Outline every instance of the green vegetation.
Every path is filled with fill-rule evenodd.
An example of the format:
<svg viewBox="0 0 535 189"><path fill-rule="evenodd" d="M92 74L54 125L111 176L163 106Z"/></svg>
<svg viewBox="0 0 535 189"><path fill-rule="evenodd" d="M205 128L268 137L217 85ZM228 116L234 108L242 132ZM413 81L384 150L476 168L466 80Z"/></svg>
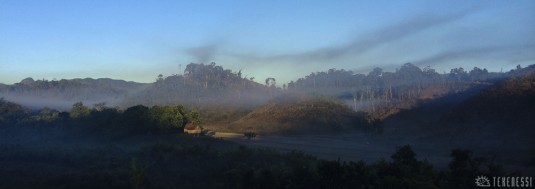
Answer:
<svg viewBox="0 0 535 189"><path fill-rule="evenodd" d="M254 78L249 78L242 76L241 70L236 73L212 62L209 64L198 64L192 63L187 65L182 75L159 76L155 83L141 91L124 99L120 106L129 106L141 103L148 106L167 104L174 104L178 103L190 106L202 107L207 105L214 106L226 106L231 105L239 107L255 104L259 104L268 100L271 96L267 94L276 89L254 82Z"/></svg>
<svg viewBox="0 0 535 189"><path fill-rule="evenodd" d="M384 72L377 68L365 76L342 70L331 70L327 73L317 73L290 85L284 91L276 87L274 78L266 79L266 86L216 65L190 64L184 76L159 77L156 83L130 99L144 100L154 106L137 105L123 109L107 107L101 102L89 108L81 102L75 103L68 112L45 108L36 111L0 98L0 188L470 188L474 187L474 178L479 175L494 176L515 175L506 172L492 161L474 157L469 150L456 149L451 152L452 160L446 169L438 170L425 160L419 160L410 146L400 146L390 159L367 163L320 160L300 152L281 153L271 149L242 147L230 142L208 137L193 137L180 134L186 123L231 123L230 130L247 132L243 135L253 139L257 133L309 133L340 132L354 130L382 133L383 108L401 107L405 103L424 97L427 90L431 95L463 90L478 82L488 82L505 74L493 74L478 68L468 72L460 68L454 69L448 74L439 74L430 68L422 69L408 63L394 73ZM475 126L473 130L451 131L459 138L468 135L479 140L483 138L505 146L521 146L532 142L535 87L531 67L510 72L513 78L502 81L455 107L441 120L448 124L452 122ZM0 86L9 92L43 95L41 88L49 95L63 85L76 86L87 91L95 80L58 81L37 81L26 79L15 86ZM441 132L429 131L445 125L436 124L436 127L416 127L408 132L449 134L449 127L440 127ZM429 113L415 112L415 120L433 120ZM401 118L410 124L415 122L402 113ZM176 105L176 99L185 100L187 106ZM276 97L262 106L257 107L268 99L267 95ZM507 126L499 130L488 130L488 127ZM113 94L126 95L126 91L114 91ZM218 110L210 110L214 102ZM479 120L488 120L483 124L476 124ZM347 98L354 106L347 106Z"/></svg>
<svg viewBox="0 0 535 189"><path fill-rule="evenodd" d="M82 101L86 104L107 104L112 107L118 106L123 109L141 104L148 107L180 104L197 109L206 124L213 125L225 125L237 121L252 111L265 105L269 101L281 96L296 94L307 96L322 96L334 99L356 112L362 112L376 119L383 119L400 111L416 107L425 99L436 99L452 93L458 93L473 88L490 85L507 77L525 75L531 68L519 68L506 73L493 73L483 68L474 67L470 70L463 68L452 68L449 73L439 73L430 67L421 68L411 63L404 64L391 73L379 68L375 68L365 75L342 69L330 69L326 71L313 73L281 86L276 85L276 78L269 77L256 79L262 83L256 82L254 77L244 76L241 71L231 71L213 63L207 64L189 63L184 70L177 70L178 74L167 76L159 74L154 83L144 84L108 79L79 79L52 81L27 78L18 83L11 85L0 85L0 95L10 100L29 106L41 108L46 106L66 110L74 102ZM77 113L85 114L75 111L71 117L78 117Z"/></svg>
<svg viewBox="0 0 535 189"><path fill-rule="evenodd" d="M193 110L188 110L184 107L180 105L174 106L156 106L149 108L141 105L130 107L123 111L118 109L101 106L92 109L83 105L81 102L75 103L69 112L61 112L46 108L36 112L32 112L25 108L17 104L5 101L0 98L0 126L40 127L45 127L74 130L75 131L88 131L116 135L143 134L151 133L176 132L180 133L186 123L191 122L198 124L203 123L199 113Z"/></svg>
<svg viewBox="0 0 535 189"><path fill-rule="evenodd" d="M85 117L89 115L91 111L89 108L84 106L82 102L78 102L74 104L69 113L70 113L70 117L75 119L78 118Z"/></svg>
<svg viewBox="0 0 535 189"><path fill-rule="evenodd" d="M372 114L376 117L384 118L396 112L400 109L409 108L416 105L421 99L433 99L450 93L454 93L465 90L475 83L484 83L505 77L504 73L490 73L485 69L475 67L469 72L462 68L457 68L451 69L450 73L446 73L440 74L430 67L421 68L411 63L406 63L394 72L386 72L379 68L375 68L367 74L356 74L351 71L334 69L331 69L325 72L316 72L295 81L291 81L288 85L288 91L303 93L312 93L324 95L336 98L340 100L350 101L351 107L356 111L364 111Z"/></svg>
<svg viewBox="0 0 535 189"><path fill-rule="evenodd" d="M17 146L3 147L0 156L0 187L5 188L170 188L456 188L474 188L473 175L504 175L499 168L478 158L473 158L469 151L452 151L452 161L448 170L436 170L426 161L416 159L416 155L409 146L400 147L392 156L391 161L383 160L369 164L362 162L349 162L320 160L312 156L295 151L284 153L262 148L254 149L236 145L220 140L208 138L172 137L160 134L160 142L145 141L146 144L132 151L126 151L115 145L103 145L99 147L91 147L77 144L77 150L71 150L67 147L33 150L26 146Z"/></svg>
<svg viewBox="0 0 535 189"><path fill-rule="evenodd" d="M0 98L0 125L9 125L17 123L23 121L29 113L29 109L26 108L18 104L6 101L2 98Z"/></svg>
<svg viewBox="0 0 535 189"><path fill-rule="evenodd" d="M0 188L7 188L470 188L474 186L473 179L475 175L509 175L491 161L472 157L471 151L461 150L452 151L452 160L447 170L437 170L425 160L418 160L415 153L410 146L401 146L391 157L391 161L383 160L373 163L320 160L312 156L297 152L281 153L270 149L260 148L249 148L218 139L206 137L192 137L179 134L175 131L189 121L201 122L199 114L182 106L155 106L151 108L139 105L131 107L123 111L105 107L90 109L79 103L75 104L71 111L83 113L62 112L46 109L35 112L26 111L23 107L1 100L3 124L0 128ZM354 112L332 100L321 97L305 97L297 104L311 107L305 115L328 109L354 114ZM293 105L288 105L290 116L298 115L301 110L293 111ZM282 102L289 98L283 98L278 102Z"/></svg>
<svg viewBox="0 0 535 189"><path fill-rule="evenodd" d="M143 179L144 181L144 176L146 171L148 168L148 166L144 166L139 170L138 170L135 158L132 158L131 168L132 176L132 188L135 189L140 189L142 184Z"/></svg>
<svg viewBox="0 0 535 189"><path fill-rule="evenodd" d="M149 111L149 119L154 123L160 127L159 129L164 130L174 129L183 127L184 125L185 120L184 116L188 117L184 111L184 107L180 106L163 106L165 107L157 106L153 106Z"/></svg>

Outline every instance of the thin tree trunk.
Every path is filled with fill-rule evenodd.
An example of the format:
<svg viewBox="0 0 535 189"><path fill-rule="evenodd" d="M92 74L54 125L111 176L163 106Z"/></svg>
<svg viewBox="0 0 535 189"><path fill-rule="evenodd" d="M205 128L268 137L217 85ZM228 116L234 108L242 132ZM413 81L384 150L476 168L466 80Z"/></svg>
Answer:
<svg viewBox="0 0 535 189"><path fill-rule="evenodd" d="M353 96L354 111L357 112L357 99L355 98L357 98L355 93Z"/></svg>

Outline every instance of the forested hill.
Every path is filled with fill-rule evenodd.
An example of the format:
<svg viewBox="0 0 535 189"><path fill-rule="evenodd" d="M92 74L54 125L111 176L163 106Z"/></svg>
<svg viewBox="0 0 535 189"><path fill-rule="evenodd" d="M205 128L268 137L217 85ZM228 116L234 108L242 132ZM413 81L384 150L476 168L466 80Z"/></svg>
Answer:
<svg viewBox="0 0 535 189"><path fill-rule="evenodd" d="M456 93L477 87L482 89L510 76L521 73L523 69L519 65L516 70L505 73L497 73L489 72L487 69L475 67L469 71L462 68L454 68L448 73L441 74L429 67L422 68L410 63L406 63L394 72L385 72L380 68L376 68L367 74L356 74L351 71L343 70L331 69L326 72L317 72L291 82L284 86L289 92L312 93L333 97L344 101L356 111L362 111L371 112L380 117L385 117L394 113L399 109L405 109L413 107L418 103L422 101L435 99L450 94Z"/></svg>
<svg viewBox="0 0 535 189"><path fill-rule="evenodd" d="M31 78L27 78L18 83L11 85L0 84L0 96L7 100L19 103L23 105L36 108L49 107L59 109L69 108L76 102L82 102L88 105L103 103L109 106L118 106L123 108L140 104L149 106L156 105L184 104L198 106L220 104L229 104L241 106L256 106L268 100L280 92L276 87L274 78L265 79L266 84L261 84L254 81L254 77L242 76L241 70L236 72L226 69L214 63L208 64L196 64L192 63L187 66L182 75L163 76L159 75L154 83L147 84L109 79L68 79L54 80L35 80Z"/></svg>
<svg viewBox="0 0 535 189"><path fill-rule="evenodd" d="M61 109L70 108L75 102L82 101L87 104L100 103L106 103L110 105L116 104L132 94L148 86L147 84L104 78L98 79L87 78L83 79L73 79L69 80L65 79L58 80L35 80L32 78L25 78L21 82L10 85L0 85L0 96L8 100L16 102L26 106L38 108L47 107Z"/></svg>
<svg viewBox="0 0 535 189"><path fill-rule="evenodd" d="M441 74L429 67L421 68L408 62L393 72L385 72L380 68L376 68L367 74L356 74L351 71L333 69L323 72L317 72L286 84L277 85L276 78L258 78L243 76L241 71L232 71L214 63L206 64L190 63L182 74L167 76L160 75L155 78L155 83L146 84L109 79L87 79L38 80L28 78L12 85L0 85L0 97L28 106L37 108L48 107L60 109L70 108L73 103L80 101L88 105L99 103L104 103L108 106L118 106L123 108L140 104L148 106L157 105L173 105L178 104L191 105L199 107L222 106L245 107L249 110L261 106L271 99L285 93L309 94L324 96L340 100L354 110L372 113L379 117L385 117L394 113L399 109L410 108L422 100L429 99L434 99L448 94L455 93L479 86L488 86L510 76L522 75L525 69L519 68L506 73L492 73L483 68L474 68L469 71L462 68L454 68L448 73Z"/></svg>
<svg viewBox="0 0 535 189"><path fill-rule="evenodd" d="M495 125L501 125L519 127L530 127L534 132L535 118L532 116L535 115L535 64L524 69L512 71L511 77L504 80L474 96L466 100L446 114L443 121L447 120L459 124L470 124L479 123L477 124L491 123Z"/></svg>
<svg viewBox="0 0 535 189"><path fill-rule="evenodd" d="M145 89L134 95L126 99L122 105L129 106L141 103L145 105L169 105L178 103L182 104L199 106L212 105L231 104L235 106L252 105L256 106L266 101L281 90L275 87L274 79L267 80L265 85L255 82L253 77L249 78L242 76L241 70L234 72L214 63L208 64L198 64L190 63L186 68L183 75L174 75L166 77L159 75L157 81Z"/></svg>

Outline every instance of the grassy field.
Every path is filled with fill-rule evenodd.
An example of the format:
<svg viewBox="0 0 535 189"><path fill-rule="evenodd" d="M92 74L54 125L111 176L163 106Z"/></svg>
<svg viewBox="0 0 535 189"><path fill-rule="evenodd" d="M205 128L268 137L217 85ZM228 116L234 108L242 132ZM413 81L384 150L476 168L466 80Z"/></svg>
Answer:
<svg viewBox="0 0 535 189"><path fill-rule="evenodd" d="M217 132L215 137L233 141L243 144L251 146L276 148L284 151L299 150L324 159L335 160L356 161L363 160L367 162L374 162L383 159L387 159L391 153L398 146L405 144L410 144L410 141L405 140L368 134L358 133L315 135L259 135L253 139L249 140L239 133ZM446 165L450 158L449 155L450 149L434 149L430 151L429 146L411 144L417 153L421 151L426 153L418 157L427 159L434 163Z"/></svg>
<svg viewBox="0 0 535 189"><path fill-rule="evenodd" d="M451 159L450 154L451 150L457 148L469 149L474 151L475 155L495 160L499 164L510 170L519 170L523 172L533 172L532 167L526 166L533 155L528 146L497 146L499 142L490 140L476 143L472 141L462 140L457 140L443 136L423 135L412 137L388 133L381 135L358 132L352 132L341 134L332 134L314 135L310 134L302 135L259 135L253 139L249 140L239 133L225 132L216 132L215 137L236 142L253 147L266 147L278 149L284 151L298 150L315 156L319 158L330 160L357 161L362 160L366 162L371 163L384 159L388 159L392 152L399 146L406 145L410 145L417 154L419 159L426 159L438 169L447 169L448 163Z"/></svg>

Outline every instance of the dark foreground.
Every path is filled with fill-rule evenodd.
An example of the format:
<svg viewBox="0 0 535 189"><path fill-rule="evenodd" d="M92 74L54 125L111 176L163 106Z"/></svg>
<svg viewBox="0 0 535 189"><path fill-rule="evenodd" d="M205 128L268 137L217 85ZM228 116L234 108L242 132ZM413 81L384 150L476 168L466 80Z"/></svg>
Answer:
<svg viewBox="0 0 535 189"><path fill-rule="evenodd" d="M206 137L192 137L181 134L163 134L120 136L110 136L71 131L10 128L0 129L0 188L470 188L475 187L474 180L477 176L509 176L513 175L526 176L522 173L506 171L488 159L474 157L470 151L462 150L453 150L446 169L437 169L426 161L419 160L409 145L400 147L382 160L371 162L347 162L339 160L322 160L300 152L292 151L284 153L266 148L255 148L245 147L232 142Z"/></svg>

